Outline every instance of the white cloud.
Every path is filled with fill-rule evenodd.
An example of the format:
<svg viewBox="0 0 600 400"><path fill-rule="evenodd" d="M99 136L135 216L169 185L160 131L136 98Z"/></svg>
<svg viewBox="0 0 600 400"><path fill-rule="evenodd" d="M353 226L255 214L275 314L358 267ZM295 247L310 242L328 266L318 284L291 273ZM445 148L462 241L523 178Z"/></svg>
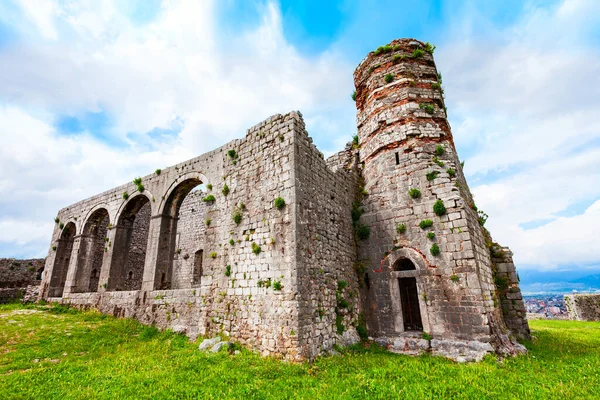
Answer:
<svg viewBox="0 0 600 400"><path fill-rule="evenodd" d="M58 35L54 25L54 20L58 13L58 6L53 0L18 0L19 5L21 6L27 16L34 24L44 38L53 40L57 39Z"/></svg>
<svg viewBox="0 0 600 400"><path fill-rule="evenodd" d="M214 24L215 4L210 1L172 0L164 2L155 20L140 27L121 15L116 0L73 2L54 2L52 10L39 10L39 21L53 21L56 41L28 41L16 47L9 47L0 52L0 98L9 99L11 106L0 107L0 136L7 139L0 151L0 169L4 172L0 180L0 223L48 227L46 240L24 234L26 229L8 229L0 238L0 243L22 243L47 248L52 219L58 209L154 169L193 157L235 138L243 137L247 128L274 114L299 109L308 116L309 129L324 130L334 138L341 133L349 138L352 131L339 124L330 124L331 113L346 113L354 108L347 94L352 86L352 66L338 54L327 52L309 59L301 55L283 36L280 12L272 3L266 6L262 22L257 28L232 37L221 37ZM125 141L125 147L115 148L87 132L69 136L57 132L54 127L56 116L62 114L78 116L84 112L106 112L114 124L104 135L108 141ZM146 133L156 128L170 129L174 125L181 124L182 131L174 137L152 138ZM354 119L350 116L347 126L352 128Z"/></svg>
<svg viewBox="0 0 600 400"><path fill-rule="evenodd" d="M487 225L495 239L513 249L518 264L550 268L598 263L600 257L593 248L593 239L598 233L598 202L582 214L570 217L559 217L565 210L600 199L600 173L597 168L600 157L600 123L597 118L600 107L600 53L586 41L592 25L600 23L600 2L579 0L543 8L530 3L522 17L511 27L493 30L492 40L486 35L462 37L466 28L459 27L446 45L441 46L437 54L438 67L443 71L450 117L458 150L465 149L466 171L478 206L490 215ZM525 230L523 224L537 221L552 221L543 226Z"/></svg>

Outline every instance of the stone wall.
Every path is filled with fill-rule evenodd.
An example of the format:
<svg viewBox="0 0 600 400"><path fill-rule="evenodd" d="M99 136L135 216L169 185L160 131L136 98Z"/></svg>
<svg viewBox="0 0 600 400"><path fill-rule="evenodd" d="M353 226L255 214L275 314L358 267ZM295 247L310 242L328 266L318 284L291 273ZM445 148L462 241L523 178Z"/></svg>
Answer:
<svg viewBox="0 0 600 400"><path fill-rule="evenodd" d="M0 258L0 303L5 303L13 301L22 297L25 293L29 285L39 286L44 272L44 259L31 259L19 260L12 258Z"/></svg>
<svg viewBox="0 0 600 400"><path fill-rule="evenodd" d="M142 178L144 189L141 193L130 183L69 206L59 212L47 263L49 269L67 263L69 271L61 301L84 307L93 306L116 315L132 316L163 328L184 329L190 336L228 333L237 340L266 354L275 353L290 359L300 359L306 356L298 345L298 297L295 248L295 184L293 163L297 128L304 125L299 114L276 115L249 129L245 139L233 141L211 152ZM80 264L72 259L56 264L55 252L65 224L77 227L70 254L84 254L76 260L87 259L88 247L81 233L91 217L102 208L109 216L107 238L97 293L75 293L72 289ZM143 267L142 290L123 290L127 287L110 285L112 276L119 283L118 275L132 270L130 262ZM52 300L52 293L60 294L59 290L49 291L50 278L44 281L43 296ZM286 204L281 210L274 208L274 200L282 196ZM190 190L203 183L206 192ZM201 264L195 257L200 249L202 256ZM148 230L147 240L143 238L146 225ZM211 195L215 198L211 201L203 199ZM137 227L141 220L150 222Z"/></svg>
<svg viewBox="0 0 600 400"><path fill-rule="evenodd" d="M297 127L296 158L297 243L298 288L300 298L299 311L300 337L301 345L310 359L325 350L331 349L334 344L350 344L359 340L355 328L361 308L357 276L353 268L357 252L350 213L354 195L357 191L358 179L358 172L353 152L349 150L333 155L326 161L313 144L304 128L304 123Z"/></svg>
<svg viewBox="0 0 600 400"><path fill-rule="evenodd" d="M492 260L494 271L494 277L505 323L510 331L518 338L522 340L530 340L531 336L527 318L526 308L519 286L519 278L512 258L513 254L508 247L501 248L494 246L491 252Z"/></svg>
<svg viewBox="0 0 600 400"><path fill-rule="evenodd" d="M600 321L600 294L573 294L564 296L565 303L570 319L586 321Z"/></svg>

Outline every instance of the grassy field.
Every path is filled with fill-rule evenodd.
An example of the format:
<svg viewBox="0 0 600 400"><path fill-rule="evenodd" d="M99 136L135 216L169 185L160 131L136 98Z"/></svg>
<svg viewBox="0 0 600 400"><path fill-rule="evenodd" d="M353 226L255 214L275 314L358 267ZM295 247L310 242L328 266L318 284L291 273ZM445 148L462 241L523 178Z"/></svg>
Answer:
<svg viewBox="0 0 600 400"><path fill-rule="evenodd" d="M291 364L268 358L262 358L244 349L239 355L200 353L196 343L190 343L185 337L143 326L134 321L109 317L93 312L78 312L62 307L5 305L0 307L0 399L32 399L211 398L328 398L382 399L415 398L558 398L563 399L600 398L600 323L560 321L530 321L535 337L534 343L528 344L529 355L500 361L490 356L480 363L460 365L441 358L429 356L413 357L390 354L374 346L367 348L359 346L346 350L339 356L321 358L310 364Z"/></svg>

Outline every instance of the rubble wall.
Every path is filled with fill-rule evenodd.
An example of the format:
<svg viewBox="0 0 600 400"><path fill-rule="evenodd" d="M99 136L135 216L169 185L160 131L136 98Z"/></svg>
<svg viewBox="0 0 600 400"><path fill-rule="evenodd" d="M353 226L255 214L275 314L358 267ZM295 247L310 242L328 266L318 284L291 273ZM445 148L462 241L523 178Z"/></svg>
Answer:
<svg viewBox="0 0 600 400"><path fill-rule="evenodd" d="M565 303L570 319L574 320L589 321L600 321L600 294L573 294L564 296Z"/></svg>

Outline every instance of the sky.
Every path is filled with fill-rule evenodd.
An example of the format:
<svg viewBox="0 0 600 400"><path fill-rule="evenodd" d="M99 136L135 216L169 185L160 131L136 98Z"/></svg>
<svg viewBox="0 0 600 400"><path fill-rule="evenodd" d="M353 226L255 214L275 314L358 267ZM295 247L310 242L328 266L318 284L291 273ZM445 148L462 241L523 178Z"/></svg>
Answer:
<svg viewBox="0 0 600 400"><path fill-rule="evenodd" d="M443 75L449 118L457 148L478 207L489 215L487 226L497 241L512 248L519 271L568 277L600 273L600 2L595 0L515 1L401 1L345 0L337 1L135 0L1 0L0 9L0 257L42 257L47 254L56 212L65 206L155 170L196 156L244 135L246 129L274 114L301 110L309 133L326 157L342 149L356 132L352 72L368 52L396 38L411 37L436 44L436 65Z"/></svg>

